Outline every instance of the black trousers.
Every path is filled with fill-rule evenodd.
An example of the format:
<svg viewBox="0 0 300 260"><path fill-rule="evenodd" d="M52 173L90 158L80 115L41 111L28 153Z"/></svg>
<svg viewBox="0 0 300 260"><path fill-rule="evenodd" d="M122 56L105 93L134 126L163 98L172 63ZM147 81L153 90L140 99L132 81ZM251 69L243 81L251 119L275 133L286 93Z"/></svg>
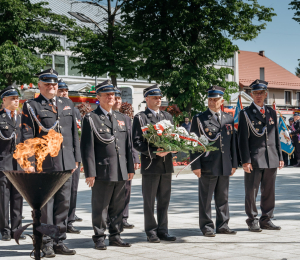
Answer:
<svg viewBox="0 0 300 260"><path fill-rule="evenodd" d="M129 216L129 206L131 191L131 179L130 181L126 181L125 186L125 204L123 214L123 221L124 223L128 221L127 220Z"/></svg>
<svg viewBox="0 0 300 260"><path fill-rule="evenodd" d="M61 231L58 244L61 244L66 239L66 235L68 215L69 209L72 178L72 175L66 182L56 193L46 204L41 210L42 215L41 218L41 222L47 224L59 226ZM54 241L48 236L43 236L43 244L47 246L53 246Z"/></svg>
<svg viewBox="0 0 300 260"><path fill-rule="evenodd" d="M222 228L228 228L229 216L228 194L229 186L229 176L208 176L202 175L199 179L199 225L202 232L203 233L214 230L214 224L211 218L211 201L214 193L215 206L216 210L216 229L218 230Z"/></svg>
<svg viewBox="0 0 300 260"><path fill-rule="evenodd" d="M111 237L115 236L119 236L123 229L123 221L122 221L125 199L125 181L118 181L114 182L97 180L92 188L92 223L95 235L93 237L93 241L104 240L106 236L105 233L107 221L107 217L110 220L109 231Z"/></svg>
<svg viewBox="0 0 300 260"><path fill-rule="evenodd" d="M77 194L79 181L80 175L80 165L74 172L72 176L71 190L70 203L68 217L68 225L73 225L71 224L75 222L75 215L77 198Z"/></svg>
<svg viewBox="0 0 300 260"><path fill-rule="evenodd" d="M0 171L0 230L2 235L6 233L11 235L13 237L14 233L18 228L22 227L22 216L23 202L23 198L20 194L8 179L2 171ZM11 227L9 227L9 219L10 221ZM10 219L9 217L10 214Z"/></svg>
<svg viewBox="0 0 300 260"><path fill-rule="evenodd" d="M170 200L171 192L171 188L172 174L142 174L142 189L144 204L144 219L145 231L148 237L149 235L163 233L168 233L168 209ZM157 223L154 216L154 215L155 197L157 201Z"/></svg>
<svg viewBox="0 0 300 260"><path fill-rule="evenodd" d="M262 169L254 168L251 173L244 173L245 189L245 210L248 217L246 221L249 226L253 222L259 222L257 217L258 213L256 206L256 199L260 185L261 191L261 201L260 205L262 214L259 220L260 225L264 225L272 218L275 205L275 183L277 171L277 168L270 168Z"/></svg>

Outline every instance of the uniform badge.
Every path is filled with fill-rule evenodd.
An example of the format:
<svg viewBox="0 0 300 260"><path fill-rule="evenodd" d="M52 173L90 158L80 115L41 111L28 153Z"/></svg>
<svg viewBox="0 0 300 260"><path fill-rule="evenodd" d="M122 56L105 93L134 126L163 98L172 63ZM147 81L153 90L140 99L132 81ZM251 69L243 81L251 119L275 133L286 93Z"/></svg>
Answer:
<svg viewBox="0 0 300 260"><path fill-rule="evenodd" d="M46 105L46 101L44 100L42 100L42 105Z"/></svg>
<svg viewBox="0 0 300 260"><path fill-rule="evenodd" d="M2 117L5 118L6 116L6 114L2 114Z"/></svg>
<svg viewBox="0 0 300 260"><path fill-rule="evenodd" d="M207 128L205 128L205 131L208 132L210 130Z"/></svg>
<svg viewBox="0 0 300 260"><path fill-rule="evenodd" d="M151 118L153 114L151 113L150 112L147 116L149 117L147 118Z"/></svg>
<svg viewBox="0 0 300 260"><path fill-rule="evenodd" d="M53 69L51 67L50 72L52 75L53 73Z"/></svg>
<svg viewBox="0 0 300 260"><path fill-rule="evenodd" d="M125 122L124 121L116 120L118 121L118 125L121 126L125 126Z"/></svg>
<svg viewBox="0 0 300 260"><path fill-rule="evenodd" d="M274 124L274 122L272 118L269 119L269 123L270 125Z"/></svg>
<svg viewBox="0 0 300 260"><path fill-rule="evenodd" d="M255 109L253 109L253 112L256 113L258 111Z"/></svg>
<svg viewBox="0 0 300 260"><path fill-rule="evenodd" d="M99 117L103 120L106 118L104 117L106 116L102 115ZM102 125L103 125L103 124L102 123Z"/></svg>
<svg viewBox="0 0 300 260"><path fill-rule="evenodd" d="M102 129L98 129L100 130L101 133L102 131Z"/></svg>
<svg viewBox="0 0 300 260"><path fill-rule="evenodd" d="M213 133L209 132L209 136L212 136L212 134Z"/></svg>
<svg viewBox="0 0 300 260"><path fill-rule="evenodd" d="M58 102L62 103L63 102L59 99L58 98Z"/></svg>
<svg viewBox="0 0 300 260"><path fill-rule="evenodd" d="M72 108L69 106L65 106L63 110L70 110Z"/></svg>
<svg viewBox="0 0 300 260"><path fill-rule="evenodd" d="M265 118L265 114L262 114L262 117Z"/></svg>
<svg viewBox="0 0 300 260"><path fill-rule="evenodd" d="M258 123L260 126L262 124L260 120Z"/></svg>
<svg viewBox="0 0 300 260"><path fill-rule="evenodd" d="M259 129L258 128L255 129L258 133Z"/></svg>

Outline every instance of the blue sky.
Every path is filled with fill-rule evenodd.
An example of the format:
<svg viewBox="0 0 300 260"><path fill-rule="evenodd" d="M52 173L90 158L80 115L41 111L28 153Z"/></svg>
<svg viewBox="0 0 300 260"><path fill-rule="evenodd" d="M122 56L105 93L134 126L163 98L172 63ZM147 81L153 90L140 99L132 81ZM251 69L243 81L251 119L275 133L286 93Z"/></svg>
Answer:
<svg viewBox="0 0 300 260"><path fill-rule="evenodd" d="M240 40L233 42L238 45L240 50L251 51L257 52L261 50L265 50L265 55L269 58L294 74L295 73L295 69L298 65L300 57L300 24L293 20L294 10L288 10L291 0L258 0L259 4L269 7L273 7L277 16L274 17L272 22L267 24L267 28L254 40L246 42Z"/></svg>

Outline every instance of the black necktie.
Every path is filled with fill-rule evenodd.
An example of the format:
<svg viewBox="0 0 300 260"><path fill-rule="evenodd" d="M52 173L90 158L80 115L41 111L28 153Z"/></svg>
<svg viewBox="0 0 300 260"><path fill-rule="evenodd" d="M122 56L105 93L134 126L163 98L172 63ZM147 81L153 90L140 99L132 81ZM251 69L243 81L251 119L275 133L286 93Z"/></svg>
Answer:
<svg viewBox="0 0 300 260"><path fill-rule="evenodd" d="M220 118L219 117L219 113L215 113L215 114L217 118L217 122L221 125Z"/></svg>
<svg viewBox="0 0 300 260"><path fill-rule="evenodd" d="M14 125L16 124L15 117L15 111L11 111L11 119Z"/></svg>
<svg viewBox="0 0 300 260"><path fill-rule="evenodd" d="M112 126L112 134L114 129L113 124L113 120L112 115L113 114L109 113L106 115L108 116Z"/></svg>
<svg viewBox="0 0 300 260"><path fill-rule="evenodd" d="M160 121L160 116L158 112L156 115L156 117L158 121L159 123Z"/></svg>

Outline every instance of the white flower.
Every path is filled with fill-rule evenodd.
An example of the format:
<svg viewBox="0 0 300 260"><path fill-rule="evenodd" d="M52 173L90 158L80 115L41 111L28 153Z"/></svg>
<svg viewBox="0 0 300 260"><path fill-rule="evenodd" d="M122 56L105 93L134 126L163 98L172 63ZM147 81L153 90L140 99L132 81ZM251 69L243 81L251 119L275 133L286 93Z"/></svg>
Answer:
<svg viewBox="0 0 300 260"><path fill-rule="evenodd" d="M180 134L182 134L188 136L189 135L187 131L184 127L179 127L175 130Z"/></svg>
<svg viewBox="0 0 300 260"><path fill-rule="evenodd" d="M207 138L203 135L201 135L199 139L199 140L202 144L207 145L209 142Z"/></svg>
<svg viewBox="0 0 300 260"><path fill-rule="evenodd" d="M178 134L175 134L174 137L175 142L176 141L180 141L180 138Z"/></svg>
<svg viewBox="0 0 300 260"><path fill-rule="evenodd" d="M192 142L193 147L197 147L198 145L198 143L196 142Z"/></svg>
<svg viewBox="0 0 300 260"><path fill-rule="evenodd" d="M159 136L162 135L162 131L161 130L157 130L157 133Z"/></svg>
<svg viewBox="0 0 300 260"><path fill-rule="evenodd" d="M191 141L186 141L186 145L191 145Z"/></svg>
<svg viewBox="0 0 300 260"><path fill-rule="evenodd" d="M159 122L155 125L156 130L157 129L162 129L158 126L160 125L162 126L164 130L169 132L169 131L174 129L174 127L171 122L170 120L163 120Z"/></svg>
<svg viewBox="0 0 300 260"><path fill-rule="evenodd" d="M193 139L198 140L198 136L193 132L191 132L190 135Z"/></svg>

